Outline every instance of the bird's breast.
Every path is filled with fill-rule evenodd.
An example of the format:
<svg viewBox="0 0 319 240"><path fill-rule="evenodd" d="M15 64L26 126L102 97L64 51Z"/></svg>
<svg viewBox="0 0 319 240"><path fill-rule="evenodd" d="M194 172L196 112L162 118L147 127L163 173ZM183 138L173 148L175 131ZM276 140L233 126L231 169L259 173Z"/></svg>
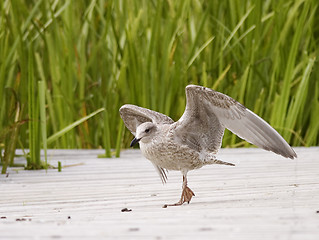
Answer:
<svg viewBox="0 0 319 240"><path fill-rule="evenodd" d="M164 142L156 142L144 143L140 142L140 148L145 158L146 158L156 165L160 167L164 168L168 170L190 170L202 167L204 162L199 158L199 153L189 148L185 145L180 145L173 141L170 141L170 139L166 139L168 140Z"/></svg>

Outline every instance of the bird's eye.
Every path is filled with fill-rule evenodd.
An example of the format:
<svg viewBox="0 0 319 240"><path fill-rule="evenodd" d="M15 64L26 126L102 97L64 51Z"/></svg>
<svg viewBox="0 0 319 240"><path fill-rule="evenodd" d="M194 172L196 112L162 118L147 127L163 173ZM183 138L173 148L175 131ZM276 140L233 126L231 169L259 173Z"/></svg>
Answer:
<svg viewBox="0 0 319 240"><path fill-rule="evenodd" d="M147 129L146 128L145 133L147 133L151 130L149 129Z"/></svg>

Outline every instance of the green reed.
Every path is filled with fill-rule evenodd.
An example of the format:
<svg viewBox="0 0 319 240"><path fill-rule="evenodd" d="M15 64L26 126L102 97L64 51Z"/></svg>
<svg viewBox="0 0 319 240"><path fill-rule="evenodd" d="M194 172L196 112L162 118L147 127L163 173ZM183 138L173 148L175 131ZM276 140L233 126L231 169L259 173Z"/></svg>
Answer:
<svg viewBox="0 0 319 240"><path fill-rule="evenodd" d="M0 144L11 159L16 147L30 149L30 160L40 164L40 148L104 148L106 156L119 155L119 150L128 146L132 136L123 126L117 110L125 103L137 104L169 115L176 121L182 114L185 107L185 86L190 83L203 85L232 96L265 119L282 134L289 143L296 146L313 146L319 144L319 71L317 58L318 52L318 4L317 0L277 1L182 1L131 1L127 0L75 1L13 1L5 0L0 3L0 97ZM247 144L226 130L223 146L247 146Z"/></svg>

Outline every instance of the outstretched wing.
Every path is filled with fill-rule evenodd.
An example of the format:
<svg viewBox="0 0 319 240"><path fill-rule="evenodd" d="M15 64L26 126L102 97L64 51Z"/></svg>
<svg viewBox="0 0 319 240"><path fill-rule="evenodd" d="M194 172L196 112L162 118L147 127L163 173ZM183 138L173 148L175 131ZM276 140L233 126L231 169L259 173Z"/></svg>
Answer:
<svg viewBox="0 0 319 240"><path fill-rule="evenodd" d="M136 128L141 124L145 122L152 122L156 124L171 124L175 122L169 117L165 115L155 111L133 105L127 104L121 107L119 111L120 115L124 122L126 126L131 132L134 136L136 133Z"/></svg>
<svg viewBox="0 0 319 240"><path fill-rule="evenodd" d="M224 129L228 129L243 139L257 146L266 150L272 151L285 157L292 158L297 157L296 153L276 130L271 127L268 123L241 104L230 97L226 95L201 86L189 85L186 89L187 102L185 111L182 117L176 124L176 136L182 144L186 144L190 147L200 151L203 150L213 152L217 152L221 145Z"/></svg>

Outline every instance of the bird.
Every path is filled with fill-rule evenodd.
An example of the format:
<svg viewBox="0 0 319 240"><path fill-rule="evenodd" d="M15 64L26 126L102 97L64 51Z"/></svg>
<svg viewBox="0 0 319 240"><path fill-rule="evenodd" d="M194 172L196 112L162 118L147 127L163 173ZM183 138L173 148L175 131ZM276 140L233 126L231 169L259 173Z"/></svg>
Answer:
<svg viewBox="0 0 319 240"><path fill-rule="evenodd" d="M240 103L229 96L206 87L195 85L189 85L185 87L186 97L186 107L184 112L180 119L175 122L169 117L161 113L135 105L129 104L125 104L119 109L120 115L125 125L134 136L130 145L131 147L138 143L143 156L153 164L161 179L164 185L167 180L167 171L171 170L180 171L183 177L181 197L178 202L171 204L166 204L162 207L175 206L179 206L190 202L195 193L188 187L187 178L187 173L192 170L201 168L206 165L215 164L220 164L234 166L234 164L217 159L216 155L221 147L223 135L226 128L241 138L261 148L291 159L297 158L297 154L281 135L264 120L253 112Z"/></svg>

